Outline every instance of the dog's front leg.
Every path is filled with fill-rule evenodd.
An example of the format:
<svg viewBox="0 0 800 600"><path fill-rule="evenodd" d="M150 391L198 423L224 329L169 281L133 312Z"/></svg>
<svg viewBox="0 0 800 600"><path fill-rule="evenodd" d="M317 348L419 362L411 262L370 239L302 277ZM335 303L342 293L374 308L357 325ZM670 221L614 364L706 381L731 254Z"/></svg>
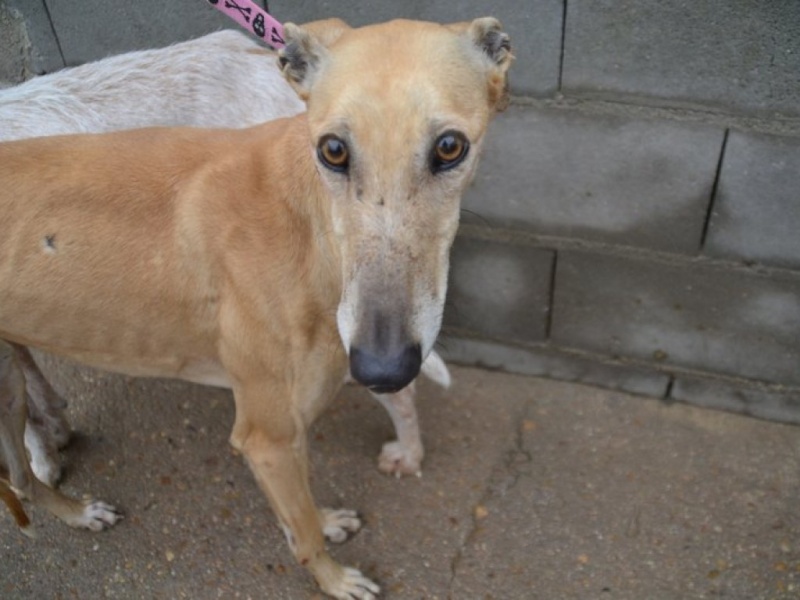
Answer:
<svg viewBox="0 0 800 600"><path fill-rule="evenodd" d="M397 476L414 474L421 476L421 464L424 454L415 402L414 382L405 388L393 394L372 394L383 405L391 417L398 439L384 444L379 459L379 470Z"/></svg>
<svg viewBox="0 0 800 600"><path fill-rule="evenodd" d="M297 561L308 568L324 592L336 598L347 600L373 600L379 591L379 587L361 574L358 570L341 566L332 559L325 549L323 531L327 519L336 516L317 509L311 495L309 484L306 431L304 420L297 409L303 402L292 398L292 391L272 382L260 385L248 382L234 387L236 406L236 420L231 437L231 444L243 453L261 488L267 496L285 534L290 547Z"/></svg>

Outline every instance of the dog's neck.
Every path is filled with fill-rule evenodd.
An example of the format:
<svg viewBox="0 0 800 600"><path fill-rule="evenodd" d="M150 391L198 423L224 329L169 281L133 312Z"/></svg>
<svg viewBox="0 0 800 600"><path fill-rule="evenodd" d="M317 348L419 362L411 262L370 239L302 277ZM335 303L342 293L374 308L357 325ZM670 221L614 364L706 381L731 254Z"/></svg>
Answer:
<svg viewBox="0 0 800 600"><path fill-rule="evenodd" d="M281 179L287 184L286 196L288 201L303 215L312 231L310 241L316 251L317 265L321 270L319 281L330 281L332 275L335 281L331 281L329 291L335 293L337 299L341 294L341 275L342 271L340 249L334 238L334 228L331 207L331 198L319 174L317 165L314 159L314 146L310 140L307 120L305 113L288 119L288 127L286 143L280 150L292 158L291 164L294 168L289 176Z"/></svg>
<svg viewBox="0 0 800 600"><path fill-rule="evenodd" d="M298 278L308 275L309 291L315 301L331 305L338 304L342 291L342 266L339 245L335 239L330 196L318 172L305 114L253 127L255 159L254 167L257 172L259 195L264 198L268 196L285 205L292 228L296 233L296 243L304 245L293 258L297 260ZM251 228L254 236L260 235L261 225L257 219L243 221L244 225ZM269 136L270 144L263 143L263 136ZM259 210L258 203L251 202L249 206Z"/></svg>

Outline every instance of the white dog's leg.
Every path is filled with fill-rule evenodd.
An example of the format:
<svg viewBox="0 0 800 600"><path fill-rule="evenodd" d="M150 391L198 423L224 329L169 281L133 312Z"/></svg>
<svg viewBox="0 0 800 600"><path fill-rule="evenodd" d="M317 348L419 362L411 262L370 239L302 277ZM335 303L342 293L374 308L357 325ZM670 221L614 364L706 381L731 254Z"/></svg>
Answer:
<svg viewBox="0 0 800 600"><path fill-rule="evenodd" d="M17 344L12 344L16 359L22 370L25 380L28 403L29 419L40 425L43 434L58 448L63 448L69 440L71 433L71 429L65 414L67 403L53 388L44 376L27 348ZM29 446L28 450L33 452Z"/></svg>
<svg viewBox="0 0 800 600"><path fill-rule="evenodd" d="M414 474L420 477L421 473L421 464L424 454L416 409L414 401L414 382L395 394L372 394L384 407L388 412L392 420L398 440L385 443L379 458L379 470L397 476Z"/></svg>
<svg viewBox="0 0 800 600"><path fill-rule="evenodd" d="M58 450L53 438L47 434L47 430L29 419L25 425L24 442L30 456L30 464L34 474L40 481L53 488L60 479L62 472Z"/></svg>
<svg viewBox="0 0 800 600"><path fill-rule="evenodd" d="M0 446L8 471L9 484L21 495L36 505L41 506L69 525L97 531L114 524L121 517L113 507L102 502L83 502L64 495L45 485L35 477L25 456L24 431L27 421L27 405L24 379L21 366L16 359L16 352L7 344L0 339Z"/></svg>
<svg viewBox="0 0 800 600"><path fill-rule="evenodd" d="M58 449L68 442L71 432L69 424L64 413L66 403L44 377L27 348L16 344L10 344L14 351L15 357L25 379L27 411L28 417L25 428L24 439L25 446L30 456L31 468L38 479L49 486L54 487L62 475Z"/></svg>
<svg viewBox="0 0 800 600"><path fill-rule="evenodd" d="M379 470L397 476L414 474L420 476L424 451L415 403L415 388L413 383L396 394L372 394L390 414L398 440L385 443L379 458ZM448 368L440 356L435 352L431 352L424 362L421 369L423 374L442 387L447 388L451 385L451 378Z"/></svg>

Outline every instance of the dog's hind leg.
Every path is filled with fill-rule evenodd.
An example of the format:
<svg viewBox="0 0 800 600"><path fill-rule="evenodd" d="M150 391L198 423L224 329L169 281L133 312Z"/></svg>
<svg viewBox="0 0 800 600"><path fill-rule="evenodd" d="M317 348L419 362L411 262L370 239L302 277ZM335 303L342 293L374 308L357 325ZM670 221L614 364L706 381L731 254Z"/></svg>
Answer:
<svg viewBox="0 0 800 600"><path fill-rule="evenodd" d="M114 508L102 502L85 503L71 498L47 486L36 478L26 458L24 442L24 432L27 419L27 405L25 389L25 382L21 367L16 359L16 353L9 344L0 339L0 445L8 468L10 485L19 493L35 505L43 507L69 525L97 531L115 523L119 519L119 515Z"/></svg>
<svg viewBox="0 0 800 600"><path fill-rule="evenodd" d="M67 403L53 388L44 376L27 348L17 344L11 344L14 350L17 361L23 372L26 383L26 389L29 396L29 418L43 427L47 435L58 448L63 448L69 440L71 431L65 412Z"/></svg>
<svg viewBox="0 0 800 600"><path fill-rule="evenodd" d="M36 477L50 487L55 487L61 476L62 472L58 448L53 438L48 434L48 430L39 422L35 421L31 415L30 400L28 406L28 415L24 435L24 444L30 457L30 465Z"/></svg>
<svg viewBox="0 0 800 600"><path fill-rule="evenodd" d="M61 476L61 468L58 449L66 445L70 436L70 427L64 412L67 403L52 387L41 372L27 348L17 344L10 344L14 351L17 362L21 368L25 379L28 402L28 417L25 430L25 445L30 456L31 466L38 479L52 487L57 483Z"/></svg>

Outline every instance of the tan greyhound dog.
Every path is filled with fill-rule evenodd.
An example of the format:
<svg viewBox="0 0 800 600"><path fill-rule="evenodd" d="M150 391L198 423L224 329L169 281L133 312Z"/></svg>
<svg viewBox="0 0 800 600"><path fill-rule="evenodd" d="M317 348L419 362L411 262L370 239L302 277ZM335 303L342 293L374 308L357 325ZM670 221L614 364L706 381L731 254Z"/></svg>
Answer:
<svg viewBox="0 0 800 600"><path fill-rule="evenodd" d="M280 72L276 52L261 46L243 32L225 30L163 48L131 52L38 77L16 86L0 90L0 141L50 135L103 132L149 126L244 127L304 112L305 106ZM66 404L44 377L30 353L22 346L14 345L18 363L25 375L29 417L25 432L25 442L35 477L53 487L62 473L57 449L67 444L71 432L64 412ZM378 462L380 470L396 475L420 474L424 453L414 400L414 383L397 393L374 395L390 414L398 439L384 443ZM433 351L422 365L422 372L445 388L451 383L448 369L439 356ZM305 23L303 28L321 35L342 25L339 19Z"/></svg>
<svg viewBox="0 0 800 600"><path fill-rule="evenodd" d="M308 105L308 113L243 130L150 129L108 134L42 138L0 143L0 338L70 357L90 365L132 375L171 377L232 388L237 412L230 442L243 453L278 517L297 561L307 566L323 590L338 599L373 599L379 588L359 572L336 564L325 549L324 536L340 542L361 525L352 511L317 509L309 489L306 431L329 402L349 370L355 379L377 393L398 392L416 377L438 334L445 297L449 251L457 229L461 194L475 172L479 151L490 116L506 104L506 72L512 60L509 39L494 18L484 18L454 26L400 20L354 30L342 25L321 36L287 24L287 45L279 58L284 74Z"/></svg>

